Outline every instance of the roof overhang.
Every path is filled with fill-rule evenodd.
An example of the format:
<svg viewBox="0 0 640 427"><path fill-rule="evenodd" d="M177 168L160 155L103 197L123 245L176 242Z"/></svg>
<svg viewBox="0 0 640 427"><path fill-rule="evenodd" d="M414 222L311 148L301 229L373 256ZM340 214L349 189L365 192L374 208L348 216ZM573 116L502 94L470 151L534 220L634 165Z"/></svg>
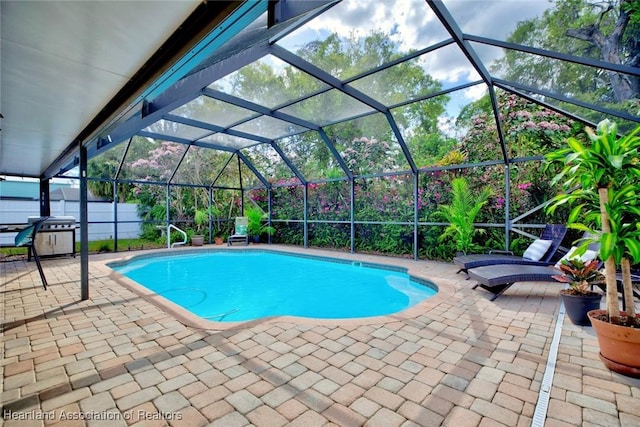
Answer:
<svg viewBox="0 0 640 427"><path fill-rule="evenodd" d="M227 1L203 2L199 0L124 2L99 1L83 2L46 1L4 1L0 2L2 59L1 63L0 134L0 174L26 177L49 178L57 173L56 167L66 162L77 151L79 144L113 121L138 109L146 96L181 78L184 74L183 66L197 53L192 50L200 41L215 31L223 34L226 20L246 12L247 4L257 2Z"/></svg>

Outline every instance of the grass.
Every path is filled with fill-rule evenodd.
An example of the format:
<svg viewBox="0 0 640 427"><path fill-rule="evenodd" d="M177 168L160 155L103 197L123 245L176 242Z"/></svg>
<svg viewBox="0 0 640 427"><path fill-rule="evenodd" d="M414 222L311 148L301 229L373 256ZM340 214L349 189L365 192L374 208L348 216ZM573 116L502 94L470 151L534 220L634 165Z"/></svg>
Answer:
<svg viewBox="0 0 640 427"><path fill-rule="evenodd" d="M122 239L118 241L118 250L121 251L135 250L161 248L165 247L166 243L159 243L155 241L151 241L144 239ZM89 246L88 253L114 252L115 240L99 240L89 242ZM0 248L0 256L5 257L23 255L27 254L27 247L6 247L4 248ZM76 242L76 252L80 253L80 243Z"/></svg>
<svg viewBox="0 0 640 427"><path fill-rule="evenodd" d="M118 251L138 250L147 249L162 248L166 246L166 243L158 243L157 241L153 241L137 238L139 239L122 239L118 240ZM89 242L89 253L112 252L114 251L115 240L101 240L99 241L93 241ZM76 252L80 252L80 244L76 242Z"/></svg>

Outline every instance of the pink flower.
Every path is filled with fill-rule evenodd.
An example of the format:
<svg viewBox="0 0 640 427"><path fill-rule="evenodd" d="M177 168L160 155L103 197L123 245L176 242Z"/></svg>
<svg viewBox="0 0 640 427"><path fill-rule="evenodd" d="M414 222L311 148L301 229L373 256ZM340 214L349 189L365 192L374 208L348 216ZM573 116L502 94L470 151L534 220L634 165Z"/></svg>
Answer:
<svg viewBox="0 0 640 427"><path fill-rule="evenodd" d="M525 190L532 186L532 183L525 183L521 184L517 184L519 185L517 187L521 190Z"/></svg>

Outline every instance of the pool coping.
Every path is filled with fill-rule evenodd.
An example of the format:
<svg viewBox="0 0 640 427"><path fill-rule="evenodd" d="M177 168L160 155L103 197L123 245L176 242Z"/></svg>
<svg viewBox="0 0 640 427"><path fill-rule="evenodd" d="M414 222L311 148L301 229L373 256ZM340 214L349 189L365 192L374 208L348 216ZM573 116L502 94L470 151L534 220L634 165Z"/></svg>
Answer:
<svg viewBox="0 0 640 427"><path fill-rule="evenodd" d="M336 252L336 257L327 256L328 250L307 248L303 254L293 248L274 247L270 245L228 246L217 246L172 248L170 253L163 249L131 254L99 261L110 271L109 277L115 281L174 317L187 326L204 330L221 331L247 327L256 324L287 322L305 325L346 326L353 326L377 324L393 321L412 319L435 307L454 294L454 286L443 279L427 277L426 272L420 270L420 265L425 263L419 260L355 253ZM111 265L125 264L132 259L152 258L161 255L182 255L190 253L198 254L224 251L228 250L279 253L288 255L342 263L359 262L367 266L405 272L413 279L428 286L424 281L436 285L436 294L417 304L395 314L359 318L337 319L326 319L291 316L271 316L247 321L233 322L221 322L205 319L192 313L188 310L143 286L114 270ZM408 264L399 266L395 263Z"/></svg>

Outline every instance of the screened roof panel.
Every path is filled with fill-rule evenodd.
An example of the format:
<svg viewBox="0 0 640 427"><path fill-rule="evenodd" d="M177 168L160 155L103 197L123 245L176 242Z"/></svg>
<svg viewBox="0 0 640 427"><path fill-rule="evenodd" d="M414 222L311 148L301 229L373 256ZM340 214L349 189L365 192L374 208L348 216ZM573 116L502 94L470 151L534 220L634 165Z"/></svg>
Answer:
<svg viewBox="0 0 640 427"><path fill-rule="evenodd" d="M196 146L190 146L187 152L175 173L172 183L192 184L210 186L229 158L233 154Z"/></svg>
<svg viewBox="0 0 640 427"><path fill-rule="evenodd" d="M638 126L640 121L640 116L635 115L636 121L630 120L599 111L590 108L572 104L551 98L537 95L532 96L560 110L589 121L595 125L602 120L607 119L617 123L619 132L629 132Z"/></svg>
<svg viewBox="0 0 640 427"><path fill-rule="evenodd" d="M283 160L274 148L269 144L261 144L243 149L242 152L251 162L258 172L265 178L273 182L280 179L289 179L295 176L295 175L289 167Z"/></svg>
<svg viewBox="0 0 640 427"><path fill-rule="evenodd" d="M392 132L388 121L383 114L374 114L368 116L330 126L326 128L327 133L334 143L336 148L351 171L356 175L365 175L397 171L405 171L410 169L407 161L397 140Z"/></svg>
<svg viewBox="0 0 640 427"><path fill-rule="evenodd" d="M211 133L211 130L204 129L167 120L162 119L143 129L144 131L164 136L171 137L171 136L189 140L197 140Z"/></svg>
<svg viewBox="0 0 640 427"><path fill-rule="evenodd" d="M310 181L328 178L344 178L346 175L343 169L339 167L337 161L331 153L325 142L320 136L318 132L312 131L301 134L281 139L276 142L286 156L299 171Z"/></svg>
<svg viewBox="0 0 640 427"><path fill-rule="evenodd" d="M240 137L233 135L222 133L214 133L196 142L197 145L208 146L213 148L217 147L221 147L229 149L237 150L259 143L256 141Z"/></svg>
<svg viewBox="0 0 640 427"><path fill-rule="evenodd" d="M545 92L579 102L587 102L597 107L610 108L621 113L626 113L621 107L621 103L616 101L617 95L611 83L612 79L627 80L628 75L611 71L606 72L603 78L603 69L518 51L471 43L486 61L488 57L497 57L501 59L491 63L491 69L495 76L523 86L520 90L545 94ZM634 115L638 116L632 108Z"/></svg>
<svg viewBox="0 0 640 427"><path fill-rule="evenodd" d="M366 0L364 1L343 1L282 39L277 44L292 52L297 52L306 60L325 71L342 80L364 73L384 64L399 55L388 45L375 56L360 49L359 53L353 56L348 66L344 66L344 62L336 61L337 57L333 44L338 43L364 46L363 41L356 39L374 32L389 34L390 40L398 43L402 52L423 49L450 37L425 0L404 0L400 2ZM316 50L300 49L303 45L311 46ZM337 34L338 40L331 38L332 33Z"/></svg>
<svg viewBox="0 0 640 427"><path fill-rule="evenodd" d="M327 92L321 93L284 108L279 111L295 117L301 118L318 125L323 126L330 123L334 123L364 114L372 112L373 108L340 91L334 89Z"/></svg>
<svg viewBox="0 0 640 427"><path fill-rule="evenodd" d="M59 175L61 177L75 178L79 178L79 168L73 168Z"/></svg>
<svg viewBox="0 0 640 427"><path fill-rule="evenodd" d="M601 55L600 49L591 42L584 40L586 33L580 33L580 28L598 20L602 23L601 38L610 34L618 15L614 10L620 5L618 1L605 2L535 1L518 0L512 1L482 1L446 0L442 1L464 33L551 51L599 59ZM497 21L501 25L494 25Z"/></svg>
<svg viewBox="0 0 640 427"><path fill-rule="evenodd" d="M457 91L398 107L391 110L392 114L398 125L402 136L415 163L418 168L426 168L468 163L468 157L463 149L459 146L458 142L465 134L467 130L456 124L456 118L462 107L472 101L478 98L483 94L485 86L480 84L476 87ZM493 149L490 154L493 160L499 160L502 152L491 144Z"/></svg>
<svg viewBox="0 0 640 427"><path fill-rule="evenodd" d="M480 1L458 0L443 0L443 3L452 15L456 23L464 33L477 35L504 41L516 28L521 21L542 17L543 13L552 6L554 2L548 1L513 0L509 1Z"/></svg>
<svg viewBox="0 0 640 427"><path fill-rule="evenodd" d="M566 139L571 135L575 121L564 115L545 107L531 100L498 88L496 92L500 114L502 118L502 128L508 153L512 159L541 156L540 147L545 147L546 151L558 149L565 144Z"/></svg>
<svg viewBox="0 0 640 427"><path fill-rule="evenodd" d="M240 164L242 183L243 189L264 187L263 183L259 179L244 162L241 162Z"/></svg>
<svg viewBox="0 0 640 427"><path fill-rule="evenodd" d="M224 167L214 179L212 185L217 187L236 188L240 189L239 173L238 158L234 155L230 161L225 163Z"/></svg>
<svg viewBox="0 0 640 427"><path fill-rule="evenodd" d="M325 83L271 55L268 55L212 83L208 87L269 108L273 108L296 100L318 91L324 90L329 87Z"/></svg>
<svg viewBox="0 0 640 427"><path fill-rule="evenodd" d="M127 143L123 143L110 150L106 150L89 160L87 166L87 176L93 178L99 178L110 179L117 178L116 175L123 157L125 151L127 147Z"/></svg>
<svg viewBox="0 0 640 427"><path fill-rule="evenodd" d="M269 116L265 116L263 115L234 127L232 128L233 130L256 135L263 138L271 139L271 140L303 132L307 130L306 128Z"/></svg>
<svg viewBox="0 0 640 427"><path fill-rule="evenodd" d="M456 45L451 44L413 59L401 63L349 83L349 85L388 106L423 97L432 93L480 80L480 77L476 71ZM444 58L448 64L457 64L445 70L438 70L437 63ZM425 71L426 77L416 72L419 68ZM434 75L429 74L431 70L436 71Z"/></svg>
<svg viewBox="0 0 640 427"><path fill-rule="evenodd" d="M166 182L170 179L184 155L188 145L171 142L139 137L135 137L132 141L129 149L123 163L122 173L124 178L136 180L162 182Z"/></svg>
<svg viewBox="0 0 640 427"><path fill-rule="evenodd" d="M195 141L200 146L233 150L300 134L323 124L342 151L359 138L409 145L417 131L427 125L428 135L449 136L452 131L446 121L465 106L473 112L496 105L492 90L480 106L468 103L478 99L466 95L484 89L481 85L451 94L444 113L421 99L441 89L453 89L480 79L472 66L488 70L487 82L534 98L592 122L611 116L623 130L637 121L638 89L636 26L638 11L634 10L613 59L603 53L596 40L578 40L591 37L589 30L594 28L607 37L616 19L622 18L621 1L585 3L578 9L573 2L444 0L440 2L417 0L382 1L374 0L344 0L336 3L289 0L286 8L275 8L275 25L267 24L267 2L241 2L232 31L221 24L203 38L196 32L186 46L172 48L163 70L151 70L153 77L126 88L127 100L99 98L99 112L76 129L64 128L65 119L47 121L34 137L16 138L25 115L3 110L2 137L6 147L4 159L17 159L14 148L22 150L27 143L38 158L28 162L4 161L3 172L50 177L63 173L78 165L78 139L98 164L112 161L101 154L137 134L185 143ZM83 71L69 63L56 67L61 55L46 59L48 74L31 74L28 82L20 71L33 68L34 58L26 59L15 49L8 61L3 61L3 75L11 76L22 90L13 92L9 98L28 97L33 105L47 105L47 111L60 111L60 98L86 109L93 95L88 91L83 99L56 96L60 82ZM367 128L360 128L358 118L374 111L346 94L354 89L390 107L405 140L396 141L386 121L371 120ZM124 164L122 177L130 173L132 163L143 160L170 161L146 145L161 142L138 137ZM38 28L21 18L36 13L26 5L11 11L15 22L3 43L24 39L19 31L32 38ZM454 135L462 146L473 136L469 117L463 117ZM611 62L613 68L630 70L627 74L574 63L571 58ZM71 141L63 153L58 149L48 165L41 164L60 137ZM82 21L87 15L86 7L71 2L65 10ZM549 50L549 55L517 52L517 44ZM215 133L215 128L235 126L229 133L250 138L246 139ZM396 65L405 56L432 48L432 52ZM52 45L59 42L56 30L46 27ZM484 126L496 126L492 110ZM110 172L96 169L90 172L100 178ZM491 46L494 38L497 44L511 45L513 49ZM105 12L114 20L117 16L105 5ZM421 101L414 105L400 106L416 98ZM34 89L23 93L25 80ZM165 174L162 170L150 175L154 179ZM291 123L282 120L287 114L295 118ZM510 154L506 150L502 160L508 163ZM331 165L329 156L319 161ZM458 48L472 48L463 55ZM174 146L164 146L163 151L172 151ZM385 171L385 166L368 169ZM49 124L62 123L59 129ZM172 34L166 27L160 32ZM137 59L144 62L149 54Z"/></svg>
<svg viewBox="0 0 640 427"><path fill-rule="evenodd" d="M208 96L203 95L173 110L171 114L182 117L192 119L222 127L226 127L240 121L259 115L256 112L215 99Z"/></svg>

